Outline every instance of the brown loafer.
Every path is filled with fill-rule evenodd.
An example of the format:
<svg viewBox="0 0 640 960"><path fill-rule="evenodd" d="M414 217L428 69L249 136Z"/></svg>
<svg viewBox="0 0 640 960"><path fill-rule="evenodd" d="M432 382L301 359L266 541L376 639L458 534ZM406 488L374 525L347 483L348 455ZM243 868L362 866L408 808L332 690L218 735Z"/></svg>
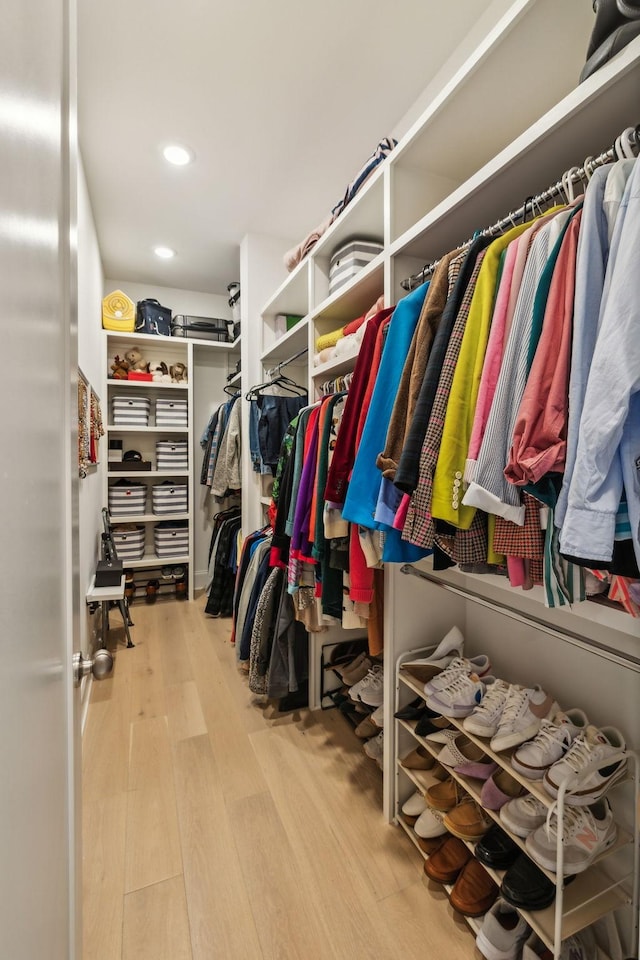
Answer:
<svg viewBox="0 0 640 960"><path fill-rule="evenodd" d="M449 777L448 779L430 786L425 793L425 799L429 806L436 810L446 812L457 806L464 797L467 796L462 788L453 778Z"/></svg>
<svg viewBox="0 0 640 960"><path fill-rule="evenodd" d="M471 917L477 917L486 913L494 903L498 895L498 888L487 872L477 860L471 858L460 872L450 893L449 898L452 907L463 915Z"/></svg>
<svg viewBox="0 0 640 960"><path fill-rule="evenodd" d="M429 770L434 767L435 759L432 754L428 752L426 748L421 745L419 745L400 761L401 765L407 769L414 769Z"/></svg>
<svg viewBox="0 0 640 960"><path fill-rule="evenodd" d="M485 812L472 798L468 796L444 816L443 822L447 829L455 836L468 841L475 841L481 838L493 825L493 821L487 816Z"/></svg>
<svg viewBox="0 0 640 960"><path fill-rule="evenodd" d="M448 836L443 844L424 863L425 874L431 879L440 883L453 884L456 879L466 864L472 857L472 853L463 841L453 836Z"/></svg>
<svg viewBox="0 0 640 960"><path fill-rule="evenodd" d="M424 838L414 834L417 844L421 850L429 856L432 856L436 851L440 849L445 842L450 838L450 834L445 834L436 837Z"/></svg>

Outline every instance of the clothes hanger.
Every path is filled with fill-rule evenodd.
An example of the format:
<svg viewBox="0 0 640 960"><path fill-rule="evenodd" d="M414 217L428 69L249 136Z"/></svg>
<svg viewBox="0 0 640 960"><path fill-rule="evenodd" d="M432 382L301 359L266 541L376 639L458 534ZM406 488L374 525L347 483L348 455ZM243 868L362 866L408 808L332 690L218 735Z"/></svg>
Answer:
<svg viewBox="0 0 640 960"><path fill-rule="evenodd" d="M233 398L237 398L240 396L239 392L233 387L229 385L225 385L223 388L224 392L229 396Z"/></svg>

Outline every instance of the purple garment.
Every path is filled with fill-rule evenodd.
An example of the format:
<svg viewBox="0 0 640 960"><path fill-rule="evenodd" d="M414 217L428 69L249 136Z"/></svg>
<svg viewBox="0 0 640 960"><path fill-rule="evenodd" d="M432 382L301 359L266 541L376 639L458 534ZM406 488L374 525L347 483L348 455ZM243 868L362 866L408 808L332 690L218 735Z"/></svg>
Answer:
<svg viewBox="0 0 640 960"><path fill-rule="evenodd" d="M310 514L315 478L318 442L318 431L319 409L315 409L311 415L307 429L312 431L308 452L304 461L298 491L291 544L291 550L301 552L304 557L311 557L311 545L308 540L310 523Z"/></svg>

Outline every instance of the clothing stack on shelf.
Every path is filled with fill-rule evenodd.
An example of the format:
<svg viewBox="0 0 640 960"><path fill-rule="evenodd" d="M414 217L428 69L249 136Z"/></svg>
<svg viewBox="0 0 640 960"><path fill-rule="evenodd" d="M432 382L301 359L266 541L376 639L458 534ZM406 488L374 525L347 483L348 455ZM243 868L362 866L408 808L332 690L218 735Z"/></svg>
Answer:
<svg viewBox="0 0 640 960"><path fill-rule="evenodd" d="M362 342L367 321L384 308L384 299L381 295L367 312L339 328L326 334L319 336L316 341L316 351L314 355L314 366L319 366L342 357L349 358L357 356Z"/></svg>
<svg viewBox="0 0 640 960"><path fill-rule="evenodd" d="M570 884L572 936L566 939L564 949L575 946L576 956L596 957L596 942L589 926L610 909L603 902L617 884L599 863L633 840L633 833L618 824L608 795L628 777L629 753L621 733L614 727L595 727L580 708L562 709L551 694L537 686L527 687L495 677L488 656L465 657L463 633L454 626L435 649L399 664L396 718L400 748L398 812L400 824L425 857L424 872L431 881L444 886L453 908L466 917L477 918L477 946L484 957L541 957L555 936L555 911L564 918L564 886Z"/></svg>
<svg viewBox="0 0 640 960"><path fill-rule="evenodd" d="M383 533L383 561L412 561L433 553L436 570L456 564L465 572L503 572L513 587L543 586L547 606L554 607L585 599L585 570L606 571L611 596L637 616L634 581L638 579L640 500L637 493L637 386L634 335L636 271L633 266L640 220L637 214L640 168L631 157L591 169L584 195L574 198L569 185L565 201L495 237L490 231L439 259L431 278L399 302L395 310L378 312L366 325L344 415L347 421L357 409L357 427L341 430L329 475L325 499L340 506L342 519L358 526L361 538ZM590 594L599 589L590 577Z"/></svg>

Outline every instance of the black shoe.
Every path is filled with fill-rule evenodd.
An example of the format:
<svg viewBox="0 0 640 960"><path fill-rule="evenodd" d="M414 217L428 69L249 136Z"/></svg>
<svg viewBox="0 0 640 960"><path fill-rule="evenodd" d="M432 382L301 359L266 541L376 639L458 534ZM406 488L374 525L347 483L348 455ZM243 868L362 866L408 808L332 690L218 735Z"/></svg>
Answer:
<svg viewBox="0 0 640 960"><path fill-rule="evenodd" d="M308 682L304 681L301 685L298 691L289 693L284 697L280 699L278 707L278 712L287 712L303 708L308 706Z"/></svg>
<svg viewBox="0 0 640 960"><path fill-rule="evenodd" d="M506 870L512 865L521 853L521 849L507 834L503 829L496 824L482 837L475 847L474 852L475 857L484 865L499 870Z"/></svg>
<svg viewBox="0 0 640 960"><path fill-rule="evenodd" d="M428 734L437 732L444 729L448 729L451 725L450 721L446 718L440 716L427 708L424 709L429 710L428 714L419 719L415 729L416 736L426 737Z"/></svg>
<svg viewBox="0 0 640 960"><path fill-rule="evenodd" d="M500 895L511 905L517 908L535 911L544 909L554 902L556 894L556 885L524 854L520 854L504 876L500 889Z"/></svg>
<svg viewBox="0 0 640 960"><path fill-rule="evenodd" d="M424 711L427 709L423 698L419 697L403 707L394 714L395 719L410 720L416 720L425 715Z"/></svg>

